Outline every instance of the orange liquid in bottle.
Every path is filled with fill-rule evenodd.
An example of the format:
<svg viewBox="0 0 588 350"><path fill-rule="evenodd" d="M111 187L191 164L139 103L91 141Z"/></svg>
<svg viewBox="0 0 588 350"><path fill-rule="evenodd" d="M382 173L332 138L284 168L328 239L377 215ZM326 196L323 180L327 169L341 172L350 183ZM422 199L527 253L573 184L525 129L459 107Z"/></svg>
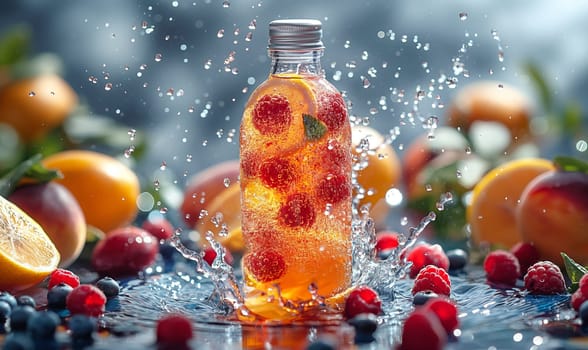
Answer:
<svg viewBox="0 0 588 350"><path fill-rule="evenodd" d="M344 101L340 93L320 74L300 70L296 71L275 72L255 90L245 108L240 131L240 171L242 230L247 252L242 261L245 284L244 289L246 307L260 319L283 321L304 318L304 312L316 296L330 298L345 291L351 284L351 130Z"/></svg>

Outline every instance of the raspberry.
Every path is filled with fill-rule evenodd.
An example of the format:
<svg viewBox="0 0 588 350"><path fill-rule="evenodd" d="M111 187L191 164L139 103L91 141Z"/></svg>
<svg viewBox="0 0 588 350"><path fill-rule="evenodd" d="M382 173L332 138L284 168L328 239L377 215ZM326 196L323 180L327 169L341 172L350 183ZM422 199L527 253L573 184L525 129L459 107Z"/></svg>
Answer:
<svg viewBox="0 0 588 350"><path fill-rule="evenodd" d="M558 266L549 261L539 261L532 265L527 271L524 277L525 288L532 294L547 295L564 293L566 289L565 281L562 273Z"/></svg>
<svg viewBox="0 0 588 350"><path fill-rule="evenodd" d="M340 172L341 167L345 164L349 163L351 157L351 153L349 149L344 148L339 142L333 139L329 139L326 143L322 144L319 150L321 156L317 158L321 160L321 166L324 166L327 170L335 173Z"/></svg>
<svg viewBox="0 0 588 350"><path fill-rule="evenodd" d="M252 121L256 129L260 131L263 134L278 134L286 130L289 126L292 120L290 105L286 97L276 94L272 95L264 95L255 104L253 111Z"/></svg>
<svg viewBox="0 0 588 350"><path fill-rule="evenodd" d="M351 319L360 314L365 313L370 313L376 315L380 314L382 310L382 303L377 292L367 286L359 286L351 291L345 302L344 314L347 319Z"/></svg>
<svg viewBox="0 0 588 350"><path fill-rule="evenodd" d="M289 196L284 204L279 208L279 217L282 223L290 227L301 227L306 228L311 226L315 222L316 214L313 204L309 196L304 193L296 193Z"/></svg>
<svg viewBox="0 0 588 350"><path fill-rule="evenodd" d="M72 315L79 314L83 314L88 316L97 317L104 313L107 299L103 292L95 286L87 284L81 284L69 293L66 299L66 306Z"/></svg>
<svg viewBox="0 0 588 350"><path fill-rule="evenodd" d="M570 303L571 307L577 311L578 311L580 307L584 302L588 301L588 297L584 294L583 294L581 289L578 289L573 293L571 297Z"/></svg>
<svg viewBox="0 0 588 350"><path fill-rule="evenodd" d="M52 272L49 278L48 285L49 290L58 284L63 283L68 285L74 288L80 285L80 281L77 275L71 271L63 269L58 268Z"/></svg>
<svg viewBox="0 0 588 350"><path fill-rule="evenodd" d="M432 313L420 308L418 308L411 312L404 323L402 331L402 341L399 350L414 350L418 349L437 350L442 350L447 340L447 336L445 331L438 318Z"/></svg>
<svg viewBox="0 0 588 350"><path fill-rule="evenodd" d="M164 316L157 321L156 332L156 338L160 349L162 346L165 348L180 348L193 338L193 330L191 321L183 315L177 314L169 314Z"/></svg>
<svg viewBox="0 0 588 350"><path fill-rule="evenodd" d="M457 307L454 302L447 298L443 297L438 297L429 300L424 306L425 310L429 310L435 313L439 319L443 327L448 335L452 334L455 329L459 326L458 313Z"/></svg>
<svg viewBox="0 0 588 350"><path fill-rule="evenodd" d="M520 275L520 267L517 258L510 252L503 250L496 250L489 253L486 257L483 264L486 275L488 281L493 283L502 284L508 286L514 286Z"/></svg>
<svg viewBox="0 0 588 350"><path fill-rule="evenodd" d="M450 296L451 282L448 273L442 268L432 265L428 265L423 268L416 276L412 290L412 294L414 295L419 292L430 291L442 295Z"/></svg>
<svg viewBox="0 0 588 350"><path fill-rule="evenodd" d="M351 196L351 186L348 180L348 177L344 175L337 175L329 174L319 182L317 189L317 196L322 200L327 203L336 204Z"/></svg>
<svg viewBox="0 0 588 350"><path fill-rule="evenodd" d="M241 171L245 177L253 177L257 176L259 167L260 157L252 152L246 152L241 155L240 160L240 167Z"/></svg>
<svg viewBox="0 0 588 350"><path fill-rule="evenodd" d="M526 242L520 242L511 247L510 251L518 260L520 268L521 275L524 276L528 268L533 264L539 261L539 254L536 248L532 243Z"/></svg>
<svg viewBox="0 0 588 350"><path fill-rule="evenodd" d="M449 260L442 247L438 244L432 245L424 242L414 247L408 254L406 259L412 263L410 271L410 277L415 278L421 269L425 266L430 265L434 265L447 271L449 268Z"/></svg>
<svg viewBox="0 0 588 350"><path fill-rule="evenodd" d="M263 161L259 168L261 181L267 186L271 188L282 189L286 188L294 181L295 177L294 167L292 165L288 160L275 157Z"/></svg>
<svg viewBox="0 0 588 350"><path fill-rule="evenodd" d="M345 103L340 93L333 93L330 92L322 94L318 99L319 107L317 118L323 122L328 127L329 131L337 131L342 127L347 119L347 112Z"/></svg>
<svg viewBox="0 0 588 350"><path fill-rule="evenodd" d="M286 265L283 256L274 250L265 250L263 251L255 252L248 255L244 258L244 264L255 279L261 282L270 282L278 279L286 272Z"/></svg>
<svg viewBox="0 0 588 350"><path fill-rule="evenodd" d="M167 219L163 218L157 218L152 220L145 220L142 225L143 229L154 236L159 240L166 240L172 237L174 233L174 229L171 223Z"/></svg>
<svg viewBox="0 0 588 350"><path fill-rule="evenodd" d="M204 254L203 259L210 265L212 265L217 255L216 251L211 247L208 247L204 249ZM224 250L224 260L226 264L231 265L233 264L233 257L229 250L225 249Z"/></svg>
<svg viewBox="0 0 588 350"><path fill-rule="evenodd" d="M375 248L377 254L381 252L389 250L394 249L398 246L399 242L398 241L398 234L395 232L387 231L378 232L376 236L376 241Z"/></svg>
<svg viewBox="0 0 588 350"><path fill-rule="evenodd" d="M588 274L586 274L582 276L579 281L579 288L584 295L588 296Z"/></svg>

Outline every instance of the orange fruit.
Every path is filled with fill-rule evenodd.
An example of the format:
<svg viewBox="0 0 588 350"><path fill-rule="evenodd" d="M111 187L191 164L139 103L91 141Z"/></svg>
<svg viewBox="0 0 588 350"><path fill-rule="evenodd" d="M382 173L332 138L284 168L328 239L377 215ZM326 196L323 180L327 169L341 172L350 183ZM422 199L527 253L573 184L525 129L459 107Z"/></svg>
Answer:
<svg viewBox="0 0 588 350"><path fill-rule="evenodd" d="M197 231L202 235L201 241L205 246L208 242L205 240L204 236L208 231L212 232L217 240L224 246L232 252L242 252L244 249L244 242L241 231L240 208L240 184L235 182L221 192L209 202L205 209L209 214L199 221L196 227ZM222 230L227 231L223 234L219 234Z"/></svg>
<svg viewBox="0 0 588 350"><path fill-rule="evenodd" d="M358 171L357 180L359 184L366 192L364 198L359 201L358 209L365 205L370 205L370 215L375 221L377 225L383 225L386 219L389 207L385 200L386 194L389 189L400 186L401 170L401 164L397 154L390 144L385 142L383 135L373 128L365 126L352 126L352 149L355 160L359 158L360 154L357 150L358 145L366 138L369 142L369 149L367 152L367 166Z"/></svg>
<svg viewBox="0 0 588 350"><path fill-rule="evenodd" d="M84 150L69 150L50 155L41 161L46 168L59 170L64 177L54 180L69 190L75 197L83 211L87 224L106 232L131 223L136 217L138 210L136 203L136 199L140 192L140 186L138 177L132 170L120 161L110 156L96 152Z"/></svg>
<svg viewBox="0 0 588 350"><path fill-rule="evenodd" d="M457 93L448 110L447 124L467 132L476 121L495 122L502 124L508 129L514 142L519 142L528 138L531 134L530 129L531 108L530 103L526 96L519 90L512 86L494 81L484 81L473 83L466 86Z"/></svg>
<svg viewBox="0 0 588 350"><path fill-rule="evenodd" d="M485 175L475 186L472 192L470 201L466 210L466 217L470 227L472 240L478 244L485 242L508 249L523 239L517 229L516 216L516 211L520 201L521 195L526 186L535 178L542 173L555 169L551 161L539 158L524 158L510 161L494 168Z"/></svg>
<svg viewBox="0 0 588 350"><path fill-rule="evenodd" d="M224 182L228 181L231 183L237 182L239 174L239 160L229 160L211 166L193 175L187 182L182 203L180 208L184 221L192 229L200 220L201 212L216 196L227 188Z"/></svg>
<svg viewBox="0 0 588 350"><path fill-rule="evenodd" d="M12 127L24 142L30 142L41 138L64 121L73 111L78 101L77 95L70 85L58 75L52 74L47 74L13 81L0 88L0 122Z"/></svg>
<svg viewBox="0 0 588 350"><path fill-rule="evenodd" d="M59 253L50 239L38 223L11 202L0 196L0 270L0 290L18 291L37 284L57 268L60 258Z"/></svg>

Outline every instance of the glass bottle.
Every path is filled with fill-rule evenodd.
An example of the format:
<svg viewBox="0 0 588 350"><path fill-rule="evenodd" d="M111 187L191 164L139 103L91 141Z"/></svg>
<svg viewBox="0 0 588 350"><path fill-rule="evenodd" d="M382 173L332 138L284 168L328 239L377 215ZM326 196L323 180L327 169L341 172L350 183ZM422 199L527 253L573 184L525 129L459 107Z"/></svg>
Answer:
<svg viewBox="0 0 588 350"><path fill-rule="evenodd" d="M307 318L322 304L335 304L342 299L341 294L350 286L352 270L351 242L351 129L345 103L340 92L325 79L320 60L323 54L322 23L316 20L273 20L269 26L269 55L271 59L271 70L268 78L255 89L245 107L240 130L240 172L242 232L247 247L243 262L245 307L260 320L286 320Z"/></svg>

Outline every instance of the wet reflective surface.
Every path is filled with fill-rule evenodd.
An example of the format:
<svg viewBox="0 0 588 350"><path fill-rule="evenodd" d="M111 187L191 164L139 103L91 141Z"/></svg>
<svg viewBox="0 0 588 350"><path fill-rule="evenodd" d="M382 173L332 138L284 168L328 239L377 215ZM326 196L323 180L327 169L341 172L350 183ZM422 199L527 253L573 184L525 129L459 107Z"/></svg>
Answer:
<svg viewBox="0 0 588 350"><path fill-rule="evenodd" d="M252 348L275 349L304 349L313 339L334 338L340 348L352 348L354 329L344 322L326 325L270 326L241 325L225 314L211 295L213 284L201 277L185 272L171 272L158 275L153 275L141 280L126 281L118 300L112 301L103 320L103 325L116 335L101 339L97 345L106 347L113 342L118 343L122 341L130 346L154 346L154 327L158 318L165 312L180 312L194 320L195 337L192 344L194 348L203 349L225 348L230 349ZM532 296L516 288L507 290L494 288L486 283L483 272L476 266L467 272L452 275L452 299L458 303L460 328L447 345L447 349L535 349L582 348L586 341L575 319L575 312L569 308L569 295L551 296ZM382 290L385 314L380 317L380 325L375 335L377 348L392 348L399 342L402 320L412 308L411 280L402 280L397 283L393 299ZM117 335L125 335L120 339Z"/></svg>

